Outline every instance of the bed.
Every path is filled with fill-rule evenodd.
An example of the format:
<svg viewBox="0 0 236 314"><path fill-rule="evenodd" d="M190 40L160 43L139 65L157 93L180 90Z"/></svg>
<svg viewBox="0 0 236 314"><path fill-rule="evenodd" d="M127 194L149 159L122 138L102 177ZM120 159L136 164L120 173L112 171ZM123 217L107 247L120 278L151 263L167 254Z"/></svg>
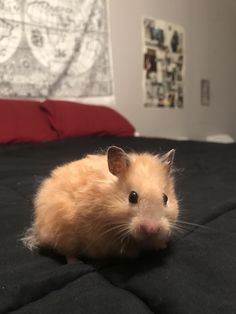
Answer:
<svg viewBox="0 0 236 314"><path fill-rule="evenodd" d="M36 140L30 139L25 140L13 138L0 145L0 284L0 313L59 313L102 314L106 313L147 314L151 313L188 314L203 313L212 314L223 313L232 314L236 312L236 144L222 144L188 141L179 141L131 136L134 130L125 131L121 128L123 134L115 134L100 130L91 135L87 134L66 136L50 121L51 138L47 141L41 138ZM157 252L147 252L134 259L110 259L94 260L83 258L75 264L67 264L62 256L48 250L31 252L25 248L19 240L23 232L30 224L32 217L32 200L37 187L44 177L56 166L110 146L115 145L138 152L149 151L154 153L165 152L175 147L176 186L181 208L181 219L188 222L184 232L172 238L167 249ZM45 114L46 109L40 105L41 111Z"/></svg>

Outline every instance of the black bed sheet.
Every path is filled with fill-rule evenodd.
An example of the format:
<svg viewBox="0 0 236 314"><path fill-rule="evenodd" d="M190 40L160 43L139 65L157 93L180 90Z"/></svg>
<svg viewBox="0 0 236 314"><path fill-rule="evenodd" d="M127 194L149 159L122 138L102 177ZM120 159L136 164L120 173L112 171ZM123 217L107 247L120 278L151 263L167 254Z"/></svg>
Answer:
<svg viewBox="0 0 236 314"><path fill-rule="evenodd" d="M223 313L232 314L236 312L236 144L214 144L188 141L184 142L159 139L141 138L86 137L40 144L22 144L0 145L0 313L73 313L88 314L92 313L137 314L155 313L176 314ZM41 181L55 166L80 158L86 154L100 151L110 145L117 145L129 150L134 150L138 152L147 151L155 153L176 149L176 184L181 206L181 219L191 223L202 224L202 228L190 224L185 232L172 239L167 249L159 252L148 252L135 259L83 260L73 265L66 265L64 258L48 251L30 253L19 240L23 232L30 224L32 216L32 201L36 188Z"/></svg>

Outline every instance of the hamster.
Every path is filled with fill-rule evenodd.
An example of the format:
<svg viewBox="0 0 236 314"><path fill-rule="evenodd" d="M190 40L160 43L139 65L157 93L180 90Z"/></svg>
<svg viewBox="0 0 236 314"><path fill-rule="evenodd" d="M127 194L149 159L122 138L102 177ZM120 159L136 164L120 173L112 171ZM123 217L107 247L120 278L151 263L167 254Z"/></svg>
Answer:
<svg viewBox="0 0 236 314"><path fill-rule="evenodd" d="M127 153L119 147L110 146L105 154L88 155L82 159L68 163L57 168L51 172L50 176L43 181L36 194L34 201L34 218L32 226L27 231L23 240L24 244L31 249L39 246L52 248L65 256L69 262L80 256L85 256L95 258L121 256L134 257L144 250L158 250L165 247L179 212L179 208L174 186L174 179L171 171L175 152L172 150L161 156L148 153Z"/></svg>

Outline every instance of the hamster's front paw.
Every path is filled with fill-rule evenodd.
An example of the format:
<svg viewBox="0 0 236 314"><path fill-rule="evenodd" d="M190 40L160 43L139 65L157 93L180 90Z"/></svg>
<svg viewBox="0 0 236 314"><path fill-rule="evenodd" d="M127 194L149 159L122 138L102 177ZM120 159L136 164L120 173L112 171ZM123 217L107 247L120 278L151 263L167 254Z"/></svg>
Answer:
<svg viewBox="0 0 236 314"><path fill-rule="evenodd" d="M120 256L130 258L135 258L139 256L140 254L140 250L139 250L135 247L126 247L125 249L121 249L120 252Z"/></svg>
<svg viewBox="0 0 236 314"><path fill-rule="evenodd" d="M166 249L167 247L167 242L164 242L164 241L160 243L159 246L160 249Z"/></svg>
<svg viewBox="0 0 236 314"><path fill-rule="evenodd" d="M155 250L159 250L166 249L167 247L167 240L159 240L155 242L154 247Z"/></svg>
<svg viewBox="0 0 236 314"><path fill-rule="evenodd" d="M78 263L78 259L76 257L72 256L66 256L67 264L74 264Z"/></svg>

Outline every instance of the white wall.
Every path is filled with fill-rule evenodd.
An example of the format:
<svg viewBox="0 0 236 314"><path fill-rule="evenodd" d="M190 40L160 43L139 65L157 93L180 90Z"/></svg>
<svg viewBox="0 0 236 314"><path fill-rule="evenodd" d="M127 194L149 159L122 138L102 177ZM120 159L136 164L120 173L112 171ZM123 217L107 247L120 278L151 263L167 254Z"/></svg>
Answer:
<svg viewBox="0 0 236 314"><path fill-rule="evenodd" d="M235 0L124 0L109 0L111 32L117 109L127 117L141 134L147 136L170 137L189 137L195 139L203 139L207 135L217 133L230 133L236 140L236 124L234 120L236 116L236 103L235 99L236 89L236 6ZM151 109L144 108L142 101L142 50L141 23L143 15L158 18L182 25L186 32L186 59L185 96L184 109L171 109L167 108ZM200 78L209 78L211 83L211 106L207 108L200 105Z"/></svg>

